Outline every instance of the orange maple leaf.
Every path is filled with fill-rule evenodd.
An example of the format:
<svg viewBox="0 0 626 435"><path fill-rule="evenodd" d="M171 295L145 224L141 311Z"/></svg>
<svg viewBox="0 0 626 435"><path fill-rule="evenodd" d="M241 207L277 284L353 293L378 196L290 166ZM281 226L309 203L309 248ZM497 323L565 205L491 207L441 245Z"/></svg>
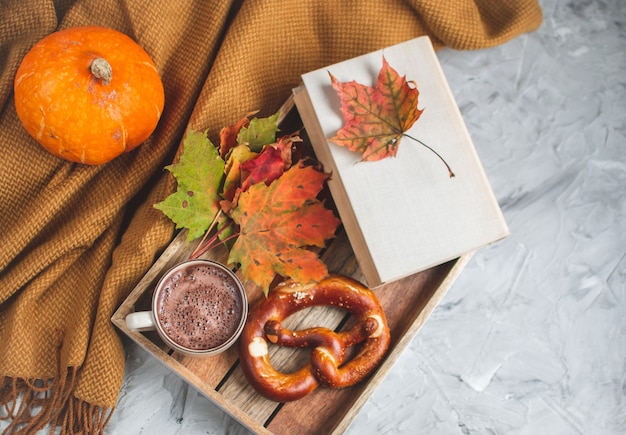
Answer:
<svg viewBox="0 0 626 435"><path fill-rule="evenodd" d="M419 91L413 82L408 82L404 76L400 76L388 63L383 56L383 65L379 73L376 83L373 87L360 84L355 81L342 83L330 74L332 85L341 100L341 110L345 119L345 125L329 140L340 146L344 146L353 151L362 153L362 161L373 161L396 155L402 135L417 121L423 111L418 108L418 101Z"/></svg>
<svg viewBox="0 0 626 435"><path fill-rule="evenodd" d="M356 81L341 82L329 73L332 85L340 99L341 111L344 116L345 124L329 141L362 154L362 161L374 161L396 156L402 136L406 136L418 142L434 153L447 167L450 177L454 177L454 173L444 159L431 147L406 133L421 116L423 109L418 108L419 92L415 83L407 80L405 76L400 76L396 70L392 68L383 56L383 63L374 87L360 84Z"/></svg>
<svg viewBox="0 0 626 435"><path fill-rule="evenodd" d="M220 131L220 144L219 148L220 156L225 159L230 150L238 145L237 140L237 136L240 130L244 127L248 126L250 122L250 117L255 113L253 112L243 117L236 123L230 126L222 128Z"/></svg>
<svg viewBox="0 0 626 435"><path fill-rule="evenodd" d="M241 193L236 207L232 210L231 217L240 228L240 233L230 251L228 262L240 264L244 279L253 281L262 288L266 295L276 274L304 283L321 280L328 275L327 268L316 253L307 248L312 246L323 247L326 240L333 237L341 221L316 198L329 175L307 166L294 165L268 186L264 183L252 184L247 191Z"/></svg>

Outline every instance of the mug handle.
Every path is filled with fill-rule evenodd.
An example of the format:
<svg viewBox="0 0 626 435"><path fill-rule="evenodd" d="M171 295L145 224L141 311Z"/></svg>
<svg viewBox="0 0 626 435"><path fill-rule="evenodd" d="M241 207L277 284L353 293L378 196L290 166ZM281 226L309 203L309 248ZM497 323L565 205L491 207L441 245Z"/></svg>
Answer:
<svg viewBox="0 0 626 435"><path fill-rule="evenodd" d="M141 311L137 312L131 313L126 316L126 324L129 329L140 332L151 331L156 329L156 325L153 313L150 311Z"/></svg>

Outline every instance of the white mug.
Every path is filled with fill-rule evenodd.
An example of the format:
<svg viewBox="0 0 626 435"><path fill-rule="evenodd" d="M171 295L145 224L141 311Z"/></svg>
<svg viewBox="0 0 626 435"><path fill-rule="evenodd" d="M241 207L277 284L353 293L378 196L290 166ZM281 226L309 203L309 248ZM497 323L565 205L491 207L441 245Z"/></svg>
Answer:
<svg viewBox="0 0 626 435"><path fill-rule="evenodd" d="M127 328L137 331L156 330L163 341L174 350L188 355L207 356L222 352L228 348L238 339L244 326L248 311L248 303L244 287L236 275L224 265L210 260L196 259L182 262L170 269L162 276L155 288L152 299L151 310L131 313L126 316Z"/></svg>

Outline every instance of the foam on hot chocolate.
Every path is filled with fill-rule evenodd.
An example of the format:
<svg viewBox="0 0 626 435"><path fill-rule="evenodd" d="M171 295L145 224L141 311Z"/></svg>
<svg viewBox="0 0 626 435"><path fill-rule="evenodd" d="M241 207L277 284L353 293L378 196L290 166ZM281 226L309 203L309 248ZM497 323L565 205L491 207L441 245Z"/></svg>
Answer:
<svg viewBox="0 0 626 435"><path fill-rule="evenodd" d="M208 264L200 264L181 269L163 281L159 295L156 301L156 319L165 334L173 341L186 348L196 350L203 350L217 347L226 342L235 332L241 320L243 306L240 293L236 281L225 272Z"/></svg>

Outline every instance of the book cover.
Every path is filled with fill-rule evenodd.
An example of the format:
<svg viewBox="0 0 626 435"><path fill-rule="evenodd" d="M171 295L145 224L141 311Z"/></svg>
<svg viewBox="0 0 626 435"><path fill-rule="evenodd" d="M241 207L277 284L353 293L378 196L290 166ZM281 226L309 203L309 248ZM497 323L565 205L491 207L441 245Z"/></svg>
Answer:
<svg viewBox="0 0 626 435"><path fill-rule="evenodd" d="M331 176L328 184L356 257L370 287L390 282L449 261L507 236L509 231L429 38L424 36L302 75L302 86L294 90L294 100L317 157ZM345 125L340 100L332 86L329 72L340 82L354 81L373 87L383 63L383 56L391 67L416 85L419 92L418 107L423 113L406 133L431 147L445 160L455 174L453 179L439 157L425 146L407 137L402 137L396 156L376 161L361 161L362 155L328 141Z"/></svg>

